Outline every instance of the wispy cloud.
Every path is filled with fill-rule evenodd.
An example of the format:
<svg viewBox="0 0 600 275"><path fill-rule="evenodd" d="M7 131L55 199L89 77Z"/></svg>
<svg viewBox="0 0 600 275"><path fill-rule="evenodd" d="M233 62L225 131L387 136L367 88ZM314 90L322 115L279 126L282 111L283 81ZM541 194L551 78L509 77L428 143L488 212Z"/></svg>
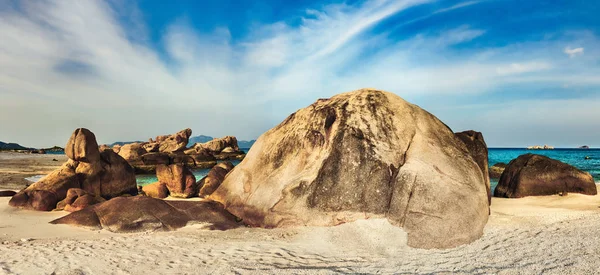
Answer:
<svg viewBox="0 0 600 275"><path fill-rule="evenodd" d="M564 53L568 55L572 58L577 56L579 55L583 55L584 51L584 49L583 47L575 48L566 47L564 50Z"/></svg>
<svg viewBox="0 0 600 275"><path fill-rule="evenodd" d="M253 26L248 35L233 39L226 25L209 32L198 32L183 18L173 22L164 30L159 50L149 43L141 11L119 12L105 1L85 1L24 1L22 10L0 10L0 122L6 133L20 133L3 139L18 140L33 147L40 142L36 133L41 131L56 133L48 142L60 144L75 126L85 126L95 130L102 142L143 138L191 127L199 134L221 135L232 134L245 138L254 138L292 112L319 98L362 87L375 87L392 91L410 99L422 99L428 96L478 94L494 91L503 85L526 84L547 81L579 85L597 81L598 68L590 68L579 60L556 59L556 51L569 44L561 40L509 44L497 47L466 47L490 35L485 25L450 24L426 30L414 35L396 37L387 32L374 33L372 28L413 7L430 4L429 0L374 0L361 2L357 5L329 4L318 10L305 10L297 25L280 22ZM475 5L478 1L469 1L438 10L437 14ZM583 47L564 51L569 56L583 54ZM585 41L587 45L599 45L594 36ZM586 52L586 59L597 60L593 52Z"/></svg>

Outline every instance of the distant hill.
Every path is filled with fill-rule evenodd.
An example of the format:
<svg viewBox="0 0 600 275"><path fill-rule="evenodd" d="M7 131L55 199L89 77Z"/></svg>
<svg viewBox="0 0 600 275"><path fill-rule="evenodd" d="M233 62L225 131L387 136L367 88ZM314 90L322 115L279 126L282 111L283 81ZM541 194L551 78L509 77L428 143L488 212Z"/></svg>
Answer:
<svg viewBox="0 0 600 275"><path fill-rule="evenodd" d="M256 141L257 140L245 141L241 140L243 141L238 141L238 147L241 148L251 148Z"/></svg>
<svg viewBox="0 0 600 275"><path fill-rule="evenodd" d="M15 143L5 143L0 141L0 150L26 150L31 149L26 147L25 147Z"/></svg>
<svg viewBox="0 0 600 275"><path fill-rule="evenodd" d="M190 147L194 145L196 143L204 143L212 140L213 138L213 137L202 135L198 136L190 137L189 141L187 146Z"/></svg>

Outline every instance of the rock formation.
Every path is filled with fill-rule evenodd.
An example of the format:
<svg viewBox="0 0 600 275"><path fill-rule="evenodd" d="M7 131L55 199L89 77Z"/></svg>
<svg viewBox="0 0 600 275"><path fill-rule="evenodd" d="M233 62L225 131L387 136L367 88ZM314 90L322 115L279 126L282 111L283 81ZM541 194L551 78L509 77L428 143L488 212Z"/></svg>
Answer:
<svg viewBox="0 0 600 275"><path fill-rule="evenodd" d="M208 196L214 192L221 184L225 178L226 175L232 170L233 170L234 166L231 162L222 162L213 167L209 172L207 176L203 177L198 183L199 193L198 191L198 196L202 198Z"/></svg>
<svg viewBox="0 0 600 275"><path fill-rule="evenodd" d="M121 233L149 231L171 231L185 226L191 222L206 223L210 224L209 229L225 230L242 226L236 221L236 217L225 211L221 205L215 202L187 201L166 201L143 196L115 198L70 214L51 222L55 224L65 224L94 229L105 229L109 231Z"/></svg>
<svg viewBox="0 0 600 275"><path fill-rule="evenodd" d="M106 201L102 198L89 193L82 189L76 188L72 188L67 191L66 198L58 203L55 210L64 210L69 212L73 212L81 210L91 205L92 205Z"/></svg>
<svg viewBox="0 0 600 275"><path fill-rule="evenodd" d="M494 197L519 198L529 196L537 196L572 193L579 193L589 195L597 195L597 189L593 178L590 174L565 163L544 156L532 154L526 154L520 156L510 162L503 173L495 190Z"/></svg>
<svg viewBox="0 0 600 275"><path fill-rule="evenodd" d="M133 168L122 158L110 149L100 152L94 134L85 128L78 128L72 135L67 144L65 152L69 160L59 168L35 183L17 193L8 203L12 206L43 211L49 211L55 209L58 202L66 199L68 190L74 188L79 188L90 194L108 199L126 194L137 195L137 186Z"/></svg>
<svg viewBox="0 0 600 275"><path fill-rule="evenodd" d="M368 89L363 89L322 99L286 118L281 124L263 134L256 142L244 160L228 174L223 183L209 198L225 204L226 209L249 225L268 228L304 225L330 226L365 218L385 217L392 223L407 231L409 246L424 248L448 248L471 242L481 236L488 219L489 208L486 184L481 170L462 141L443 123L431 114L391 93Z"/></svg>
<svg viewBox="0 0 600 275"><path fill-rule="evenodd" d="M192 172L184 165L180 164L173 164L171 165L161 165L157 166L156 171L157 178L160 183L164 183L167 188L169 192L170 196L174 197L187 198L195 196L197 193L197 186L196 179Z"/></svg>
<svg viewBox="0 0 600 275"><path fill-rule="evenodd" d="M165 183L160 182L156 182L142 187L142 191L145 195L150 197L155 198L163 199L169 196L169 191Z"/></svg>
<svg viewBox="0 0 600 275"><path fill-rule="evenodd" d="M489 174L491 179L499 179L507 166L507 164L503 163L495 163L489 170Z"/></svg>
<svg viewBox="0 0 600 275"><path fill-rule="evenodd" d="M129 162L139 174L155 173L157 165L182 164L197 168L211 168L217 164L216 160L242 159L245 155L238 147L236 138L229 136L219 139L215 139L206 143L197 143L189 148L185 148L192 132L191 129L185 129L173 135L159 136L146 142L139 142L127 144L113 150Z"/></svg>
<svg viewBox="0 0 600 275"><path fill-rule="evenodd" d="M492 195L490 187L490 177L488 169L488 153L487 144L485 144L485 139L484 141L482 133L470 130L472 131L467 131L456 133L456 136L464 143L471 154L471 156L481 171L482 174L485 181L485 187L487 191L488 197L488 203L492 204Z"/></svg>

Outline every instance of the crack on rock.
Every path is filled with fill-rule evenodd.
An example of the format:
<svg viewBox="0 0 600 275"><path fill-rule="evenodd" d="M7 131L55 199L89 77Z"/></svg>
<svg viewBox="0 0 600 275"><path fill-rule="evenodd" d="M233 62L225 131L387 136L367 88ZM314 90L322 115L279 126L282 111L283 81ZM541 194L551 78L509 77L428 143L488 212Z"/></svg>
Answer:
<svg viewBox="0 0 600 275"><path fill-rule="evenodd" d="M408 216L409 212L412 213L416 211L411 211L409 210L410 206L410 202L414 193L414 191L416 187L416 183L418 176L419 175L415 175L414 178L413 182L411 186L411 190L408 197L405 210L401 220L400 225L402 227L404 227L406 221Z"/></svg>

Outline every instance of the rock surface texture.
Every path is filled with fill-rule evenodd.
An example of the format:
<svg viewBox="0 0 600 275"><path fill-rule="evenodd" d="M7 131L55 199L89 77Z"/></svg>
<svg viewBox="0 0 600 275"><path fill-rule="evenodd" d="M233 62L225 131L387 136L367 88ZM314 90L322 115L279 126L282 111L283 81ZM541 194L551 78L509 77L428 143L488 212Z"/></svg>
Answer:
<svg viewBox="0 0 600 275"><path fill-rule="evenodd" d="M94 134L87 129L79 128L73 134L66 145L65 152L69 159L66 163L37 182L22 190L14 196L8 203L12 206L43 211L49 211L57 208L57 203L67 198L67 192L73 188L81 189L92 196L108 199L126 194L137 195L137 187L134 170L123 158L110 149L100 152Z"/></svg>
<svg viewBox="0 0 600 275"><path fill-rule="evenodd" d="M482 133L470 130L470 131L459 132L455 134L466 146L470 153L473 159L477 164L481 170L483 175L488 196L488 203L492 204L491 203L491 198L492 196L490 186L490 180L488 168L489 167L488 158L488 151L487 146L483 137Z"/></svg>
<svg viewBox="0 0 600 275"><path fill-rule="evenodd" d="M236 221L236 217L224 210L222 205L216 202L196 201L167 201L143 196L115 198L70 214L51 222L55 224L65 224L95 229L105 229L109 231L120 233L151 231L170 231L183 227L192 222L209 224L208 228L221 230L232 229L242 225Z"/></svg>
<svg viewBox="0 0 600 275"><path fill-rule="evenodd" d="M510 162L502 174L494 193L494 197L519 198L529 196L538 196L573 193L579 193L589 195L597 195L597 189L593 178L590 174L565 163L544 156L532 154L526 154L520 156Z"/></svg>
<svg viewBox="0 0 600 275"><path fill-rule="evenodd" d="M260 137L242 162L228 175L220 186L209 198L225 204L226 209L250 225L268 228L304 225L330 226L365 218L384 217L407 232L409 246L424 248L448 248L471 242L479 238L488 219L489 207L486 185L480 169L461 140L443 123L431 114L391 93L368 89L363 89L320 100L286 118L283 122Z"/></svg>
<svg viewBox="0 0 600 275"><path fill-rule="evenodd" d="M197 193L197 186L196 179L192 172L184 165L178 164L174 164L170 165L161 165L157 166L156 173L159 182L165 184L169 192L171 197L187 198L195 196Z"/></svg>
<svg viewBox="0 0 600 275"><path fill-rule="evenodd" d="M506 168L507 166L507 164L503 163L495 163L489 170L489 175L491 179L499 179Z"/></svg>

